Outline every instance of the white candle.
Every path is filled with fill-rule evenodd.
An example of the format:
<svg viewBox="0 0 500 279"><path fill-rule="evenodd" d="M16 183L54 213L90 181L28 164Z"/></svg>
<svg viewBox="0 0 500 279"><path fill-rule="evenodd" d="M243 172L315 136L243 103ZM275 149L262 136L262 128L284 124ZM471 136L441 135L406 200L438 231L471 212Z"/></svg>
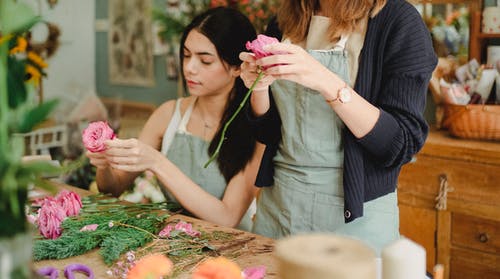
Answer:
<svg viewBox="0 0 500 279"><path fill-rule="evenodd" d="M278 240L276 245L275 256L277 257L278 271L279 278L285 279L376 279L376 269L375 254L373 250L365 244L360 241L346 237L329 234L313 233L314 234L296 235Z"/></svg>
<svg viewBox="0 0 500 279"><path fill-rule="evenodd" d="M421 279L426 278L426 252L424 248L418 244L406 238L401 238L384 248L382 252L382 279Z"/></svg>

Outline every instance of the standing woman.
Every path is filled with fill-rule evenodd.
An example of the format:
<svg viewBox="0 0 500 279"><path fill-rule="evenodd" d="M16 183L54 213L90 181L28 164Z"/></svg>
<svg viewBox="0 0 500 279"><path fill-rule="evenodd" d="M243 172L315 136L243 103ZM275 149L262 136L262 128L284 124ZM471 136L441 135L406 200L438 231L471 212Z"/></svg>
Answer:
<svg viewBox="0 0 500 279"><path fill-rule="evenodd" d="M226 134L227 137L217 158L217 163L204 168L204 164L215 150L223 125L237 108L247 90L239 76L241 61L238 56L244 49L246 41L255 39L256 33L248 18L236 10L221 7L209 10L194 18L184 31L180 44L180 57L183 82L191 96L166 102L153 112L144 127L138 139L114 139L106 142L107 149L102 153L87 153L91 163L97 167L97 182L99 190L119 195L128 188L141 172L148 170L154 173L162 185L162 189L169 198L175 199L189 212L202 219L222 225L234 227L240 224L239 228L249 230L251 226L250 216L243 217L255 196L256 190L254 183L264 147L256 142L250 131L248 120L244 114L240 114L232 123Z"/></svg>
<svg viewBox="0 0 500 279"><path fill-rule="evenodd" d="M248 88L255 79L260 66L265 74L251 95L251 110L258 140L267 145L258 178L258 186L273 186L263 188L258 201L254 232L275 238L306 232L327 231L362 239L378 252L386 245L399 237L399 214L397 204L396 185L401 166L410 161L423 145L429 130L423 115L428 83L437 61L428 31L416 9L404 0L284 0L277 15L277 19L269 24L266 34L278 38L282 42L266 46L264 51L276 54L256 60L251 53L242 53L242 77Z"/></svg>

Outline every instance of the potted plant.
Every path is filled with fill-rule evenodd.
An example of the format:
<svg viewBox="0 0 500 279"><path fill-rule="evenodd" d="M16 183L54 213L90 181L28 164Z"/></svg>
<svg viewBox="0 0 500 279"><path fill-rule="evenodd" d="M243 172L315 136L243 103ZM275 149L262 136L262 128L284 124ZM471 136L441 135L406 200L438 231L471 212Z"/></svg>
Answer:
<svg viewBox="0 0 500 279"><path fill-rule="evenodd" d="M40 57L26 49L26 43L25 38L27 31L41 19L35 16L30 7L18 1L8 0L0 0L0 7L0 278L31 278L30 266L32 251L32 234L25 215L25 204L27 200L28 188L31 184L50 188L50 184L42 179L43 174L59 173L60 169L47 162L34 161L27 163L22 161L25 143L23 137L18 135L31 131L35 125L45 120L57 101L51 101L40 104L35 100L37 83L43 74L44 62Z"/></svg>

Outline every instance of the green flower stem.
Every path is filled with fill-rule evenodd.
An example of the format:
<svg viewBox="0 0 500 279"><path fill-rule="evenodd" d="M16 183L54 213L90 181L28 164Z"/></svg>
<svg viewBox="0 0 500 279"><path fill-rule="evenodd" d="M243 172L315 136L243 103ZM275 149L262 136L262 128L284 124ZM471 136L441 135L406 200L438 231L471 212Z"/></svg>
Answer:
<svg viewBox="0 0 500 279"><path fill-rule="evenodd" d="M158 239L159 237L157 235L153 234L150 232L146 230L139 227L123 223L114 221L112 221L114 226L120 226L132 228L145 233L149 235L154 239Z"/></svg>
<svg viewBox="0 0 500 279"><path fill-rule="evenodd" d="M4 41L4 42L0 44L0 147L6 147L8 142L8 123L7 119L8 109L8 103L7 80L7 61L8 45L8 41ZM6 19L5 13L6 5L5 1L0 1L0 30L4 30L5 24L4 20ZM3 36L7 36L9 34L3 34Z"/></svg>
<svg viewBox="0 0 500 279"><path fill-rule="evenodd" d="M216 158L219 153L223 143L225 139L225 135L227 130L229 126L241 110L245 104L254 88L263 76L265 72L261 71L260 72L256 79L248 90L245 96L241 102L240 102L239 106L228 121L225 124L223 128L221 136L219 142L215 151L209 160L205 163L204 168L207 168L212 161Z"/></svg>

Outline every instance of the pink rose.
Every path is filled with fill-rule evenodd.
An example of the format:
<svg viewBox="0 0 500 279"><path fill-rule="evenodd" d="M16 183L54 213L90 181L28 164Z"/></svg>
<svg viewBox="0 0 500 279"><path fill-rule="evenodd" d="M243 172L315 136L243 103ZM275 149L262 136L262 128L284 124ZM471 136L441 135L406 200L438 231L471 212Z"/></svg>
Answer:
<svg viewBox="0 0 500 279"><path fill-rule="evenodd" d="M62 190L56 197L56 199L58 203L64 210L67 216L74 216L78 215L81 208L82 208L82 204L80 196L74 192L66 190Z"/></svg>
<svg viewBox="0 0 500 279"><path fill-rule="evenodd" d="M275 54L270 52L266 52L263 48L264 46L270 44L277 43L279 42L276 38L267 36L265 35L259 34L256 39L251 42L247 42L246 44L246 48L254 53L256 58L258 59Z"/></svg>
<svg viewBox="0 0 500 279"><path fill-rule="evenodd" d="M55 200L51 199L46 199L43 204L39 211L38 224L40 233L46 238L51 239L55 239L59 237L62 233L61 224L63 220L67 217L65 211Z"/></svg>
<svg viewBox="0 0 500 279"><path fill-rule="evenodd" d="M103 152L106 148L104 144L105 140L110 140L116 138L116 136L114 132L106 122L100 121L96 121L98 122L93 122L89 124L87 128L83 131L82 136L82 140L84 145L89 151L94 152Z"/></svg>

